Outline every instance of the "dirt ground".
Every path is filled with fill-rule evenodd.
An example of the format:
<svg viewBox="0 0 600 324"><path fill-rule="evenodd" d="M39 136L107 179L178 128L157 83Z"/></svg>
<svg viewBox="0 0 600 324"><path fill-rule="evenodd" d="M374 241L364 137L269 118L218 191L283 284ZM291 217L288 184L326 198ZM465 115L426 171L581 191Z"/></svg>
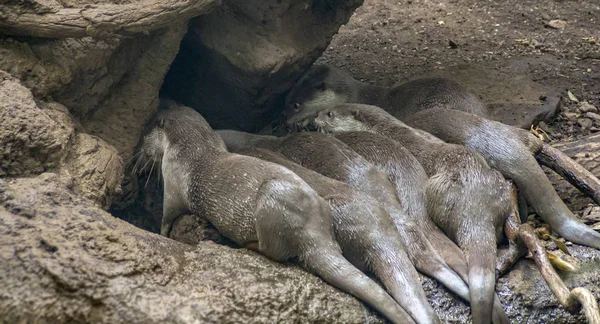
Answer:
<svg viewBox="0 0 600 324"><path fill-rule="evenodd" d="M330 64L344 69L360 80L386 86L418 77L435 75L455 79L477 94L489 105L504 102L534 104L549 91L557 90L567 99L569 90L578 99L600 108L600 1L547 1L491 1L457 0L442 1L414 0L395 1L385 0L366 0L353 16L348 24L342 27L318 62ZM594 107L566 99L560 115L546 128L553 140L564 141L600 131L600 116Z"/></svg>

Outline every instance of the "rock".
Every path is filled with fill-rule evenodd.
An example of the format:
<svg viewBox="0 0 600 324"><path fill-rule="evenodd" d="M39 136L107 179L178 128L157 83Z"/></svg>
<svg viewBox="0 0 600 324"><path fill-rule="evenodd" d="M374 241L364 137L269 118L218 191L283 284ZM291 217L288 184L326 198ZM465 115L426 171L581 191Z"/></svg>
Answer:
<svg viewBox="0 0 600 324"><path fill-rule="evenodd" d="M363 0L339 0L327 1L305 0L299 1L283 0L264 0L258 1L232 0L226 2L212 13L192 20L189 31L181 45L181 49L165 80L163 92L181 102L198 110L214 128L233 128L248 131L258 131L278 117L282 108L284 93L289 90L295 81L323 52L341 25L347 22L355 9L362 4Z"/></svg>
<svg viewBox="0 0 600 324"><path fill-rule="evenodd" d="M144 123L157 108L158 92L163 82L164 77L178 50L180 42L186 31L186 23L176 23L171 27L162 29L145 35L141 34L131 38L120 38L96 39L90 38L36 39L0 37L0 70L4 70L14 77L21 80L22 84L31 90L36 99L45 101L49 98L66 106L74 117L81 123L86 132L98 136L117 149L124 160L128 160L139 139ZM78 1L77 6L84 5Z"/></svg>
<svg viewBox="0 0 600 324"><path fill-rule="evenodd" d="M598 108L593 105L590 104L586 101L584 101L580 104L579 109L583 112L587 112L598 113Z"/></svg>
<svg viewBox="0 0 600 324"><path fill-rule="evenodd" d="M0 292L0 317L6 323L27 322L162 323L255 322L272 323L280 321L306 323L313 322L378 323L383 322L357 300L326 284L320 279L295 266L275 263L262 256L244 249L237 249L206 242L193 247L144 231L111 216L86 199L82 199L68 189L64 179L55 174L45 173L38 177L14 179L10 181L0 180L0 272L2 276L2 288Z"/></svg>
<svg viewBox="0 0 600 324"><path fill-rule="evenodd" d="M66 125L52 118L55 114L44 109L37 104L31 92L16 80L5 76L5 80L0 79L0 119L2 123L0 130L0 176L14 176L36 174L57 168L65 153L65 149L73 131L72 125Z"/></svg>
<svg viewBox="0 0 600 324"><path fill-rule="evenodd" d="M591 119L583 118L578 118L577 121L578 125L582 127L584 129L589 129L591 126L592 128L593 123Z"/></svg>
<svg viewBox="0 0 600 324"><path fill-rule="evenodd" d="M568 119L571 120L576 120L578 116L578 114L576 113L570 112L567 112L563 113L563 116Z"/></svg>
<svg viewBox="0 0 600 324"><path fill-rule="evenodd" d="M563 29L566 27L567 23L566 21L562 20L551 20L545 25L548 27L555 29Z"/></svg>
<svg viewBox="0 0 600 324"><path fill-rule="evenodd" d="M586 112L585 114L585 118L586 117L593 120L598 121L600 121L600 114L595 113L591 112Z"/></svg>
<svg viewBox="0 0 600 324"><path fill-rule="evenodd" d="M116 149L98 137L83 133L78 133L73 140L73 147L65 164L63 170L67 170L69 174L73 177L74 187L74 191L84 197L96 202L100 207L105 209L110 207L114 198L121 194L120 184L123 177L123 163Z"/></svg>

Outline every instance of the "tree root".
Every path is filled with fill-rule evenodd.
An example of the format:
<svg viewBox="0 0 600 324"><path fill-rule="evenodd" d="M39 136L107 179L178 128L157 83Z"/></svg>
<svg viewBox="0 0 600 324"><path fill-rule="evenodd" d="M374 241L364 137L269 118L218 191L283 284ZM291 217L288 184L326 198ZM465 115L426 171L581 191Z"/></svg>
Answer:
<svg viewBox="0 0 600 324"><path fill-rule="evenodd" d="M528 249L531 253L542 276L560 303L569 313L576 314L582 307L589 324L600 324L600 309L596 300L592 293L588 290L582 287L578 287L570 291L557 274L548 257L546 250L537 236L533 227L528 224L521 224L518 213L513 212L508 218L505 224L505 231L509 241L509 249L507 253L500 258L497 267L497 274L505 274ZM512 189L513 202L516 202L516 191L513 184Z"/></svg>
<svg viewBox="0 0 600 324"><path fill-rule="evenodd" d="M136 3L120 5L112 4L86 5L82 8L43 8L36 13L23 13L19 5L4 5L0 10L0 32L6 34L53 38L79 38L89 36L97 38L105 38L123 36L128 36L139 33L147 33L170 25L178 21L184 21L209 12L221 4L222 0L197 0L193 1L179 0L168 0L157 1L145 0Z"/></svg>
<svg viewBox="0 0 600 324"><path fill-rule="evenodd" d="M541 150L536 157L540 163L552 169L585 194L591 198L598 204L600 205L600 180L578 163L573 160L564 153L559 150L554 148L547 144L544 144Z"/></svg>
<svg viewBox="0 0 600 324"><path fill-rule="evenodd" d="M570 313L577 313L582 306L589 324L600 324L600 311L598 303L592 293L588 290L582 287L578 287L570 291L560 278L550 263L545 249L535 234L533 227L527 224L523 224L519 226L519 236L531 252L543 278L548 284L550 288L561 304Z"/></svg>

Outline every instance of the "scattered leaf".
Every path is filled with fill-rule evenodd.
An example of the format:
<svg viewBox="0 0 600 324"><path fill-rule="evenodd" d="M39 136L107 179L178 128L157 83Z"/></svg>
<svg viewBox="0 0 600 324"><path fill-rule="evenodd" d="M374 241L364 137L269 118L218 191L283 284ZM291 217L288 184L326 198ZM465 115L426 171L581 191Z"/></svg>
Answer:
<svg viewBox="0 0 600 324"><path fill-rule="evenodd" d="M571 91L569 90L567 93L570 100L574 102L579 103L579 101Z"/></svg>
<svg viewBox="0 0 600 324"><path fill-rule="evenodd" d="M549 238L555 243L558 248L566 254L570 256L572 256L571 255L565 243L565 242L562 241L550 235L549 234Z"/></svg>
<svg viewBox="0 0 600 324"><path fill-rule="evenodd" d="M591 227L593 230L600 231L600 223L597 223L591 226Z"/></svg>
<svg viewBox="0 0 600 324"><path fill-rule="evenodd" d="M576 271L575 267L571 264L563 260L559 257L552 253L548 251L546 252L550 262L554 268L555 268L562 271Z"/></svg>

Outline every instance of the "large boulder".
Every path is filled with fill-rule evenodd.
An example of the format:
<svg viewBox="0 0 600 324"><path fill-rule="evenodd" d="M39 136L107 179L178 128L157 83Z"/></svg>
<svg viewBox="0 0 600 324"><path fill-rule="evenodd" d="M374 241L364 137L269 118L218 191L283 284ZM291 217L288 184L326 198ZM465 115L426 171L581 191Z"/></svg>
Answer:
<svg viewBox="0 0 600 324"><path fill-rule="evenodd" d="M209 14L193 19L180 51L166 79L163 91L178 101L199 111L214 128L231 128L249 131L257 131L275 118L282 109L284 93L290 89L296 79L322 54L341 25L346 23L355 9L362 4L363 0L329 0L325 1L309 0L294 1L290 0L265 0L261 1L231 0Z"/></svg>
<svg viewBox="0 0 600 324"><path fill-rule="evenodd" d="M118 323L215 323L226 322L245 323L256 322L267 323L284 322L297 323L331 322L361 323L382 321L360 302L294 265L279 264L253 252L205 242L195 246L186 245L137 228L112 216L70 190L70 179L53 173L45 173L36 177L5 180L0 180L0 315L3 323L30 322L60 323L71 322Z"/></svg>

